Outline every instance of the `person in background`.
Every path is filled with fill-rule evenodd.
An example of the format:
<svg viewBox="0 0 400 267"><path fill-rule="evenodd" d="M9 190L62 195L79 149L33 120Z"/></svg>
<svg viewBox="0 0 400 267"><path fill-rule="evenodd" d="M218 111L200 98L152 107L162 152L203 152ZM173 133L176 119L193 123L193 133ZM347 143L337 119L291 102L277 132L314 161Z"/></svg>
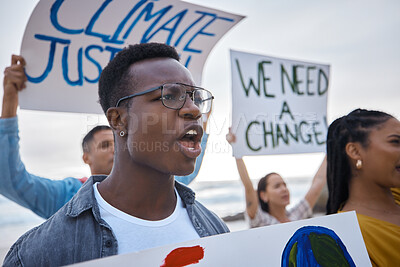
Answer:
<svg viewBox="0 0 400 267"><path fill-rule="evenodd" d="M394 193L399 192L400 184L400 122L392 116L386 113L372 110L356 109L347 115L335 120L328 128L327 147L327 175L329 195L327 206L327 214L332 214L337 212L356 211L361 231L371 262L373 266L400 266L400 205L395 200Z"/></svg>
<svg viewBox="0 0 400 267"><path fill-rule="evenodd" d="M196 158L201 154L200 142L203 132L201 117L210 111L213 97L209 91L195 86L191 74L179 61L179 56L175 48L165 44L155 43L144 43L127 47L117 54L102 71L99 82L99 94L100 102L114 134L115 142L114 164L110 175L91 176L74 197L47 221L23 235L11 248L4 261L5 266L29 265L36 266L55 266L66 265L108 256L127 253L228 232L229 230L222 220L195 200L195 195L192 190L174 179L174 175L187 175L194 171ZM149 123L148 114L161 119Z"/></svg>
<svg viewBox="0 0 400 267"><path fill-rule="evenodd" d="M317 172L308 191L303 199L291 209L287 211L286 207L290 204L290 193L283 178L278 173L270 173L259 180L257 190L254 190L252 182L250 178L245 164L242 158L236 158L236 163L240 178L245 188L246 210L246 216L249 220L249 223L251 228L287 222L308 218L312 215L312 210L322 190L326 183L326 159L325 157ZM236 142L236 136L229 130L226 139L231 144Z"/></svg>
<svg viewBox="0 0 400 267"><path fill-rule="evenodd" d="M46 219L50 217L74 196L88 177L78 178L69 177L62 180L57 180L49 179L29 173L21 159L19 151L18 120L17 116L18 98L18 93L26 87L25 84L27 78L24 72L24 67L26 63L23 57L12 54L11 61L11 66L7 67L4 72L3 88L4 90L1 116L0 121L0 194L22 206L29 209L39 216ZM110 126L101 125L94 127L82 140L83 160L90 167L91 175L110 174L113 165L114 155L114 138ZM191 174L184 176L176 176L175 179L187 185L192 182L197 175L199 171L205 151L208 136L205 132L201 143L202 151L196 162L195 170ZM207 123L203 122L205 128Z"/></svg>

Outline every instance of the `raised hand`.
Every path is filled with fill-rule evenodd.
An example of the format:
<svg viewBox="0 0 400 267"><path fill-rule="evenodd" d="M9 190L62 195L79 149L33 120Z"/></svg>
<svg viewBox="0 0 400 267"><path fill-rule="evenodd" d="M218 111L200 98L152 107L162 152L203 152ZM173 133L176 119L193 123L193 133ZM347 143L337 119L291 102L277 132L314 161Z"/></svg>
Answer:
<svg viewBox="0 0 400 267"><path fill-rule="evenodd" d="M22 90L26 87L25 82L28 80L24 72L25 61L23 57L16 55L12 55L11 62L11 66L7 67L4 71L3 89L4 89L2 109L2 113L1 117L4 118L15 117L18 105L18 92Z"/></svg>

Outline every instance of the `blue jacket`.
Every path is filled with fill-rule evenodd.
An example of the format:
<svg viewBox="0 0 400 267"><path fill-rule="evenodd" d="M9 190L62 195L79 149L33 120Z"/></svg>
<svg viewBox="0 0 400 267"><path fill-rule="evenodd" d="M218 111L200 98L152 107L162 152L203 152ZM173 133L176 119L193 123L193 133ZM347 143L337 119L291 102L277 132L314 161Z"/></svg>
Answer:
<svg viewBox="0 0 400 267"><path fill-rule="evenodd" d="M108 224L101 218L98 205L93 193L93 184L102 180L107 176L92 176L83 186L81 190L64 206L53 216L42 224L26 233L12 246L5 259L4 266L57 266L71 264L109 256L118 254L118 244L112 230ZM229 230L222 220L195 200L195 195L193 191L179 182L175 182L175 187L185 206L194 227L200 237L215 235L229 232Z"/></svg>
<svg viewBox="0 0 400 267"><path fill-rule="evenodd" d="M24 207L28 208L38 215L44 218L48 218L51 216L73 197L82 186L82 182L78 179L71 177L66 178L62 180L53 180L31 174L27 171L20 157L19 150L18 121L17 117L0 119L0 193L6 197ZM196 177L201 165L208 137L206 133L201 142L202 152L196 161L195 169L193 173L187 176L176 176L175 179L187 185Z"/></svg>

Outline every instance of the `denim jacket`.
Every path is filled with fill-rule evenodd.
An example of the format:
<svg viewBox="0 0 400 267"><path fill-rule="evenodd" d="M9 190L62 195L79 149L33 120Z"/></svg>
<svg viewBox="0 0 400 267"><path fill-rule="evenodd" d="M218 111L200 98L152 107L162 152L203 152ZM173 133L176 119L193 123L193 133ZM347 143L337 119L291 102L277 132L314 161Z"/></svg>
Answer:
<svg viewBox="0 0 400 267"><path fill-rule="evenodd" d="M78 179L71 177L66 178L62 180L53 180L31 174L26 169L24 164L21 160L19 150L18 121L17 117L11 118L0 118L0 193L6 197L24 207L28 208L38 215L44 218L48 218L52 215L71 199L82 186L82 182ZM201 144L202 152L196 161L195 169L192 174L185 176L175 176L176 180L187 185L196 177L199 171L205 151L208 135L204 134Z"/></svg>
<svg viewBox="0 0 400 267"><path fill-rule="evenodd" d="M91 176L74 197L47 221L29 231L19 238L16 243L12 246L5 259L4 266L57 266L71 264L109 256L118 254L118 243L109 225L101 218L98 205L95 198L93 188L93 183L102 181L107 176ZM204 237L229 232L228 228L217 216L195 200L195 195L193 191L179 182L175 182L175 187L184 204L195 229L200 237Z"/></svg>

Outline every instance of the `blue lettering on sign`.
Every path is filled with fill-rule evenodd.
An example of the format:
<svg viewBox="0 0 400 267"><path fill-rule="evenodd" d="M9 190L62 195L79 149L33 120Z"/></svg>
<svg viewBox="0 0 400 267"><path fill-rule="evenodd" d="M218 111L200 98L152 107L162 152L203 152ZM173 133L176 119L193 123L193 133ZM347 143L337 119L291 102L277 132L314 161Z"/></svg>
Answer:
<svg viewBox="0 0 400 267"><path fill-rule="evenodd" d="M64 79L68 84L72 86L81 85L83 84L83 80L82 63L82 49L81 47L78 51L78 66L77 64L78 70L78 78L76 81L72 81L69 79L68 72L68 56L69 46L65 46L63 52L62 59L62 63L63 75Z"/></svg>
<svg viewBox="0 0 400 267"><path fill-rule="evenodd" d="M74 29L68 29L60 25L58 21L57 15L60 8L64 1L65 0L56 0L52 6L50 12L50 19L53 25L58 31L68 34L79 34L83 32L83 29L78 29L72 30Z"/></svg>
<svg viewBox="0 0 400 267"><path fill-rule="evenodd" d="M103 39L103 41L108 39L110 35L106 35L98 33L93 32L92 30L93 26L101 14L108 5L113 0L106 0L100 7L93 16L88 25L85 31L85 34L91 36L99 37Z"/></svg>
<svg viewBox="0 0 400 267"><path fill-rule="evenodd" d="M38 77L32 77L28 74L26 73L27 78L29 82L35 83L39 83L43 81L48 75L52 69L54 60L54 56L56 49L56 45L57 43L66 44L70 44L70 41L64 39L53 37L42 35L36 34L35 37L37 39L46 41L50 41L50 47L48 61L47 65L43 73Z"/></svg>
<svg viewBox="0 0 400 267"><path fill-rule="evenodd" d="M187 69L188 68L190 61L192 57L190 55L185 62L184 65Z"/></svg>
<svg viewBox="0 0 400 267"><path fill-rule="evenodd" d="M160 27L152 34L147 38L145 33L145 35L142 39L143 42L147 42L155 35L162 30L169 31L170 33L166 41L166 44L170 45L171 44L171 40L177 28L188 10L187 9L182 11L169 20ZM172 27L170 28L167 27L167 25L174 21L175 19L176 21ZM147 30L146 34L148 32Z"/></svg>
<svg viewBox="0 0 400 267"><path fill-rule="evenodd" d="M133 7L127 15L118 26L114 34L110 40L109 41L113 43L122 44L125 42L122 40L118 40L118 37L124 27L133 14L145 3L148 1L146 0L141 0ZM126 38L127 37L123 38L126 39Z"/></svg>
<svg viewBox="0 0 400 267"><path fill-rule="evenodd" d="M63 25L60 19L61 10L65 0L55 0L50 9L50 21L52 26L58 31L67 35L77 35L81 34L100 39L102 43L110 45L106 45L91 44L86 47L78 47L76 57L77 61L76 66L71 67L68 59L74 56L71 53L71 40L39 34L34 35L35 39L45 42L49 42L49 52L47 64L42 74L36 77L31 76L27 72L28 81L35 83L43 82L48 76L52 70L55 60L56 49L58 44L63 46L61 65L64 80L71 86L82 86L84 82L93 83L97 83L100 77L102 67L95 55L109 53L109 60L112 60L118 52L122 50L120 46L126 44L126 39L132 34L135 27L141 21L149 24L140 38L140 43L145 43L149 42L161 33L166 33L164 43L176 46L181 45L183 52L189 53L183 63L188 68L194 54L201 54L202 50L193 46L194 41L201 36L210 37L214 37L216 34L209 30L210 26L217 21L220 20L233 23L233 19L219 16L215 13L200 11L193 11L200 16L192 18L188 16L189 9L174 10L172 5L164 6L157 10L155 3L159 0L137 0L133 6L116 27L114 32L109 33L96 31L95 28L96 23L110 6L110 4L114 0L106 0L102 1L98 8L91 17L87 25L73 29ZM97 69L97 73L93 76L89 77L83 73L83 67L84 61L92 65ZM185 28L179 27L184 19L194 20ZM77 69L77 77L74 81L70 77L70 71ZM168 20L161 22L161 20L168 15ZM184 44L183 39L189 40ZM117 45L117 47L111 46L112 44ZM92 52L97 51L94 55ZM130 25L127 23L131 21Z"/></svg>
<svg viewBox="0 0 400 267"><path fill-rule="evenodd" d="M100 51L101 52L103 52L104 49L100 46L96 45L89 45L85 50L85 57L96 66L98 71L98 75L97 77L93 79L89 79L88 77L84 77L87 82L91 83L95 83L99 80L102 69L101 65L91 56L90 56L89 52L94 49L96 49Z"/></svg>
<svg viewBox="0 0 400 267"><path fill-rule="evenodd" d="M153 14L151 14L151 12L154 6L154 3L149 3L142 11L128 29L126 33L124 34L123 38L126 39L129 35L133 28L137 23L142 16L146 13L146 17L145 15L144 21L148 21L150 20L154 17L158 16L156 19L145 32L143 37L142 38L141 43L145 43L146 41L145 37L154 27L160 20L172 7L173 6L168 6L164 8Z"/></svg>
<svg viewBox="0 0 400 267"><path fill-rule="evenodd" d="M201 34L203 35L210 36L215 36L215 34L213 33L204 32L204 30L216 20L219 19L225 20L231 22L233 22L233 20L229 18L219 17L216 14L198 11L195 12L201 14L203 14L202 15L199 21L204 17L207 16L211 16L212 18L209 22L204 25L199 31L195 33L185 46L183 50L187 52L199 53L203 52L201 50L195 49L190 48L189 46L196 37Z"/></svg>

